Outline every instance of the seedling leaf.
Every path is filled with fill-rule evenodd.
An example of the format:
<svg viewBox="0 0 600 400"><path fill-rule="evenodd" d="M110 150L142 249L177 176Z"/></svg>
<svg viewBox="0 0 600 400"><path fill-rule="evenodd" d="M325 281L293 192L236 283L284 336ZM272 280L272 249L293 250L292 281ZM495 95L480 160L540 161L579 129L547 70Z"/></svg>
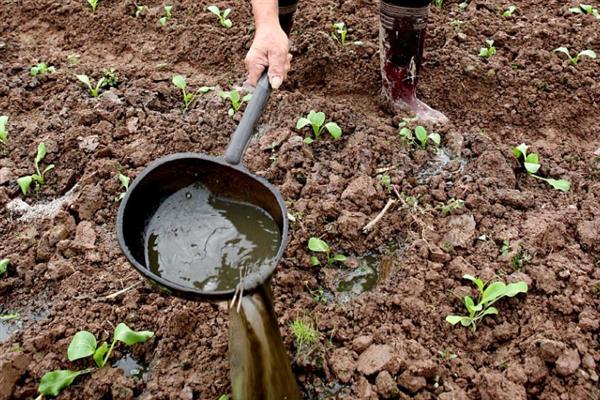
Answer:
<svg viewBox="0 0 600 400"><path fill-rule="evenodd" d="M423 148L424 146L425 148L427 141L427 133L426 129L422 126L417 126L414 130L415 136Z"/></svg>
<svg viewBox="0 0 600 400"><path fill-rule="evenodd" d="M319 266L321 264L319 260L316 256L311 256L310 259L310 265L314 267L317 266Z"/></svg>
<svg viewBox="0 0 600 400"><path fill-rule="evenodd" d="M69 361L73 361L93 355L96 350L97 344L96 339L93 334L87 331L79 331L74 335L68 348L67 354Z"/></svg>
<svg viewBox="0 0 600 400"><path fill-rule="evenodd" d="M527 293L528 289L526 282L519 282L515 283L511 283L506 286L505 295L508 297L513 297L520 293Z"/></svg>
<svg viewBox="0 0 600 400"><path fill-rule="evenodd" d="M555 189L565 192L569 192L571 187L571 185L569 181L563 179L555 180L557 179L539 177L534 175L534 177L545 181L549 184Z"/></svg>
<svg viewBox="0 0 600 400"><path fill-rule="evenodd" d="M139 343L144 343L154 335L154 333L150 331L134 331L129 328L125 323L119 323L115 329L114 334L114 339L122 342L130 346Z"/></svg>
<svg viewBox="0 0 600 400"><path fill-rule="evenodd" d="M597 57L596 53L592 50L583 50L585 51L581 51L578 55L579 57L584 56L586 56L592 59L596 59Z"/></svg>
<svg viewBox="0 0 600 400"><path fill-rule="evenodd" d="M336 254L333 258L334 261L342 262L346 261L347 257L344 255L340 254Z"/></svg>
<svg viewBox="0 0 600 400"><path fill-rule="evenodd" d="M220 17L220 11L218 7L214 5L212 5L207 7L207 10L216 15Z"/></svg>
<svg viewBox="0 0 600 400"><path fill-rule="evenodd" d="M76 75L76 76L78 79L79 80L85 84L89 87L91 87L91 83L89 77L86 75Z"/></svg>
<svg viewBox="0 0 600 400"><path fill-rule="evenodd" d="M435 145L439 146L441 143L441 136L437 133L431 133L429 136L429 137Z"/></svg>
<svg viewBox="0 0 600 400"><path fill-rule="evenodd" d="M316 252L320 252L329 253L330 249L326 242L320 239L315 237L311 237L309 240L308 245L309 250Z"/></svg>
<svg viewBox="0 0 600 400"><path fill-rule="evenodd" d="M299 118L296 125L296 129L301 129L305 127L310 125L312 123L306 118L302 117L300 118Z"/></svg>
<svg viewBox="0 0 600 400"><path fill-rule="evenodd" d="M187 86L186 80L185 77L184 77L180 75L174 75L172 79L172 83L178 88L182 90L185 90Z"/></svg>
<svg viewBox="0 0 600 400"><path fill-rule="evenodd" d="M308 121L309 119L311 125L315 126L320 127L322 126L325 120L325 114L322 112L316 112L313 110L311 110L308 115Z"/></svg>
<svg viewBox="0 0 600 400"><path fill-rule="evenodd" d="M527 171L532 174L536 173L539 169L540 168L539 159L538 155L535 153L531 153L526 156L524 163L524 166Z"/></svg>
<svg viewBox="0 0 600 400"><path fill-rule="evenodd" d="M228 8L224 10L222 16L223 18L227 18L230 14L231 12L231 8Z"/></svg>
<svg viewBox="0 0 600 400"><path fill-rule="evenodd" d="M21 190L24 195L27 195L29 191L31 184L33 180L32 176L26 176L17 179L17 183Z"/></svg>
<svg viewBox="0 0 600 400"><path fill-rule="evenodd" d="M0 277L6 273L10 260L7 258L0 260Z"/></svg>
<svg viewBox="0 0 600 400"><path fill-rule="evenodd" d="M104 367L105 363L104 357L108 350L108 346L107 342L103 342L101 346L96 349L93 355L93 358L96 364L99 368Z"/></svg>
<svg viewBox="0 0 600 400"><path fill-rule="evenodd" d="M39 385L38 390L39 393L49 396L57 396L61 390L71 385L74 380L80 375L86 371L57 370L46 373L42 378Z"/></svg>
<svg viewBox="0 0 600 400"><path fill-rule="evenodd" d="M490 303L496 300L504 295L506 291L506 285L502 282L494 282L489 285L484 291L481 302L485 304Z"/></svg>
<svg viewBox="0 0 600 400"><path fill-rule="evenodd" d="M342 131L338 124L334 122L327 122L329 123L325 124L325 128L330 134L334 139L339 139L342 135Z"/></svg>
<svg viewBox="0 0 600 400"><path fill-rule="evenodd" d="M231 28L233 24L231 20L232 19L227 19L223 20L223 26L227 28Z"/></svg>
<svg viewBox="0 0 600 400"><path fill-rule="evenodd" d="M38 146L37 153L34 162L35 164L39 164L44 158L46 155L47 150L44 142L41 142Z"/></svg>

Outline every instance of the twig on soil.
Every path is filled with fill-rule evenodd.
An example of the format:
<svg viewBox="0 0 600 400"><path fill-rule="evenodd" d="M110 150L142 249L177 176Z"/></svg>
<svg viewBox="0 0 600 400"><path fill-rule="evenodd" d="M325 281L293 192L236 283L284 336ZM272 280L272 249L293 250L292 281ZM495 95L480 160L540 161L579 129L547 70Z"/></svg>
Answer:
<svg viewBox="0 0 600 400"><path fill-rule="evenodd" d="M363 228L363 232L367 233L369 231L380 221L391 206L396 203L396 200L388 199L388 201L382 210L373 220L366 224Z"/></svg>
<svg viewBox="0 0 600 400"><path fill-rule="evenodd" d="M393 170L397 168L396 166L392 166L388 167L384 167L376 169L375 173L379 174Z"/></svg>
<svg viewBox="0 0 600 400"><path fill-rule="evenodd" d="M132 289L142 284L142 281L139 281L134 284L127 287L116 292L111 294L104 297L105 300L113 299L117 297L122 294L123 294Z"/></svg>

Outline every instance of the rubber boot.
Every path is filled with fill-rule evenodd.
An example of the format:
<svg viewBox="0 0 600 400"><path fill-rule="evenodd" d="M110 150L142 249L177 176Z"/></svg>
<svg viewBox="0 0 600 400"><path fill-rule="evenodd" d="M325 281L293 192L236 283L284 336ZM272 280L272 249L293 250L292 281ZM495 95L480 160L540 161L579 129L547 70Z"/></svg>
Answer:
<svg viewBox="0 0 600 400"><path fill-rule="evenodd" d="M431 108L416 98L416 90L422 59L426 27L430 4L430 0L382 0L380 7L380 45L382 80L383 94L385 101L396 111L412 112L421 122L431 124L447 122L447 118L440 112Z"/></svg>
<svg viewBox="0 0 600 400"><path fill-rule="evenodd" d="M298 4L298 0L278 0L279 10L279 19L280 25L284 31L287 35L289 37L292 29L294 17Z"/></svg>

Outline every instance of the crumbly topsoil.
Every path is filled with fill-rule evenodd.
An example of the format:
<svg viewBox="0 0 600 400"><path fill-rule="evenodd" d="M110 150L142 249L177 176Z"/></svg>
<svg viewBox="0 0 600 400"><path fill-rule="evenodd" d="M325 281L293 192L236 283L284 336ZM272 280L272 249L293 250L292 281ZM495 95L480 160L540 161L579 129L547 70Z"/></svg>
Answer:
<svg viewBox="0 0 600 400"><path fill-rule="evenodd" d="M445 154L407 148L397 134L401 116L386 114L379 101L378 4L367 0L313 1L302 1L292 38L293 69L284 87L273 94L245 160L248 168L276 184L294 216L288 249L273 280L275 305L283 338L304 395L310 399L438 398L443 399L599 399L600 347L600 131L598 120L600 97L600 61L585 59L575 67L550 51L560 46L600 51L600 21L568 12L569 4L557 0L473 1L463 13L455 0L432 10L419 96L451 118L448 126L440 130ZM80 378L58 399L213 399L230 391L227 352L227 316L225 304L194 303L162 296L144 283L111 300L104 297L141 281L120 252L115 236L119 169L133 178L153 159L179 150L221 154L239 117L227 118L227 108L214 91L202 96L185 115L178 92L170 83L173 73L185 74L192 89L202 86L236 87L244 81L243 57L252 40L250 5L242 2L218 3L232 8L233 29L225 30L206 9L208 1L174 1L173 18L162 28L158 23L164 3L149 0L142 15L135 19L133 3L121 0L101 0L94 15L83 0L20 2L4 0L0 8L0 113L9 115L10 144L0 149L0 256L12 259L7 275L0 278L0 313L20 312L19 328L0 345L0 399L31 399L44 372L84 366L66 361L66 349L73 333L85 328L106 340L118 322L157 332L153 340L127 350L150 368L143 378L125 377L118 368L105 368ZM399 245L392 257L383 255L377 288L345 302L337 301L331 268L310 268L306 243L309 236L322 236L336 251L353 256ZM530 293L497 303L499 314L482 320L476 332L444 322L446 314L464 312L460 297L472 291L463 273L510 281L525 280ZM564 194L524 174L511 155L511 148L525 141L541 158L543 175L571 180L573 190ZM309 146L302 143L303 133L294 129L296 119L315 108L344 128L339 142L324 136ZM22 198L14 179L32 172L32 161L39 141L48 145L47 161L57 165L38 194ZM383 208L390 195L377 177L379 168L391 168L387 173L402 194L418 198L418 206L407 207L397 202L368 235L360 229ZM116 69L121 83L98 99L91 98L74 76L85 72L96 81L107 67ZM313 322L321 334L312 351L297 354L289 325L297 317ZM330 35L330 24L342 20L349 26L348 40L363 42L342 47ZM40 60L57 67L56 74L32 79L28 69ZM498 52L489 62L476 56L487 38L493 38ZM444 216L437 206L452 199L464 200L464 207ZM498 15L511 3L518 7L511 19ZM39 207L26 214L18 199ZM326 301L313 300L322 287ZM67 61L72 54L79 54L78 65Z"/></svg>

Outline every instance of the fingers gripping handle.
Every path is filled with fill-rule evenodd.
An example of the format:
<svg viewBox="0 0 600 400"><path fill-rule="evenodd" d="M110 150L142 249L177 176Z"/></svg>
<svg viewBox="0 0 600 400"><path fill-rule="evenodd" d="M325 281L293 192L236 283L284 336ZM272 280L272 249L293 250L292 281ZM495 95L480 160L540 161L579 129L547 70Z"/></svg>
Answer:
<svg viewBox="0 0 600 400"><path fill-rule="evenodd" d="M253 133L256 124L262 113L270 94L271 89L266 71L258 81L256 87L239 124L233 135L225 152L224 158L226 162L232 165L236 165L240 163L249 141Z"/></svg>

